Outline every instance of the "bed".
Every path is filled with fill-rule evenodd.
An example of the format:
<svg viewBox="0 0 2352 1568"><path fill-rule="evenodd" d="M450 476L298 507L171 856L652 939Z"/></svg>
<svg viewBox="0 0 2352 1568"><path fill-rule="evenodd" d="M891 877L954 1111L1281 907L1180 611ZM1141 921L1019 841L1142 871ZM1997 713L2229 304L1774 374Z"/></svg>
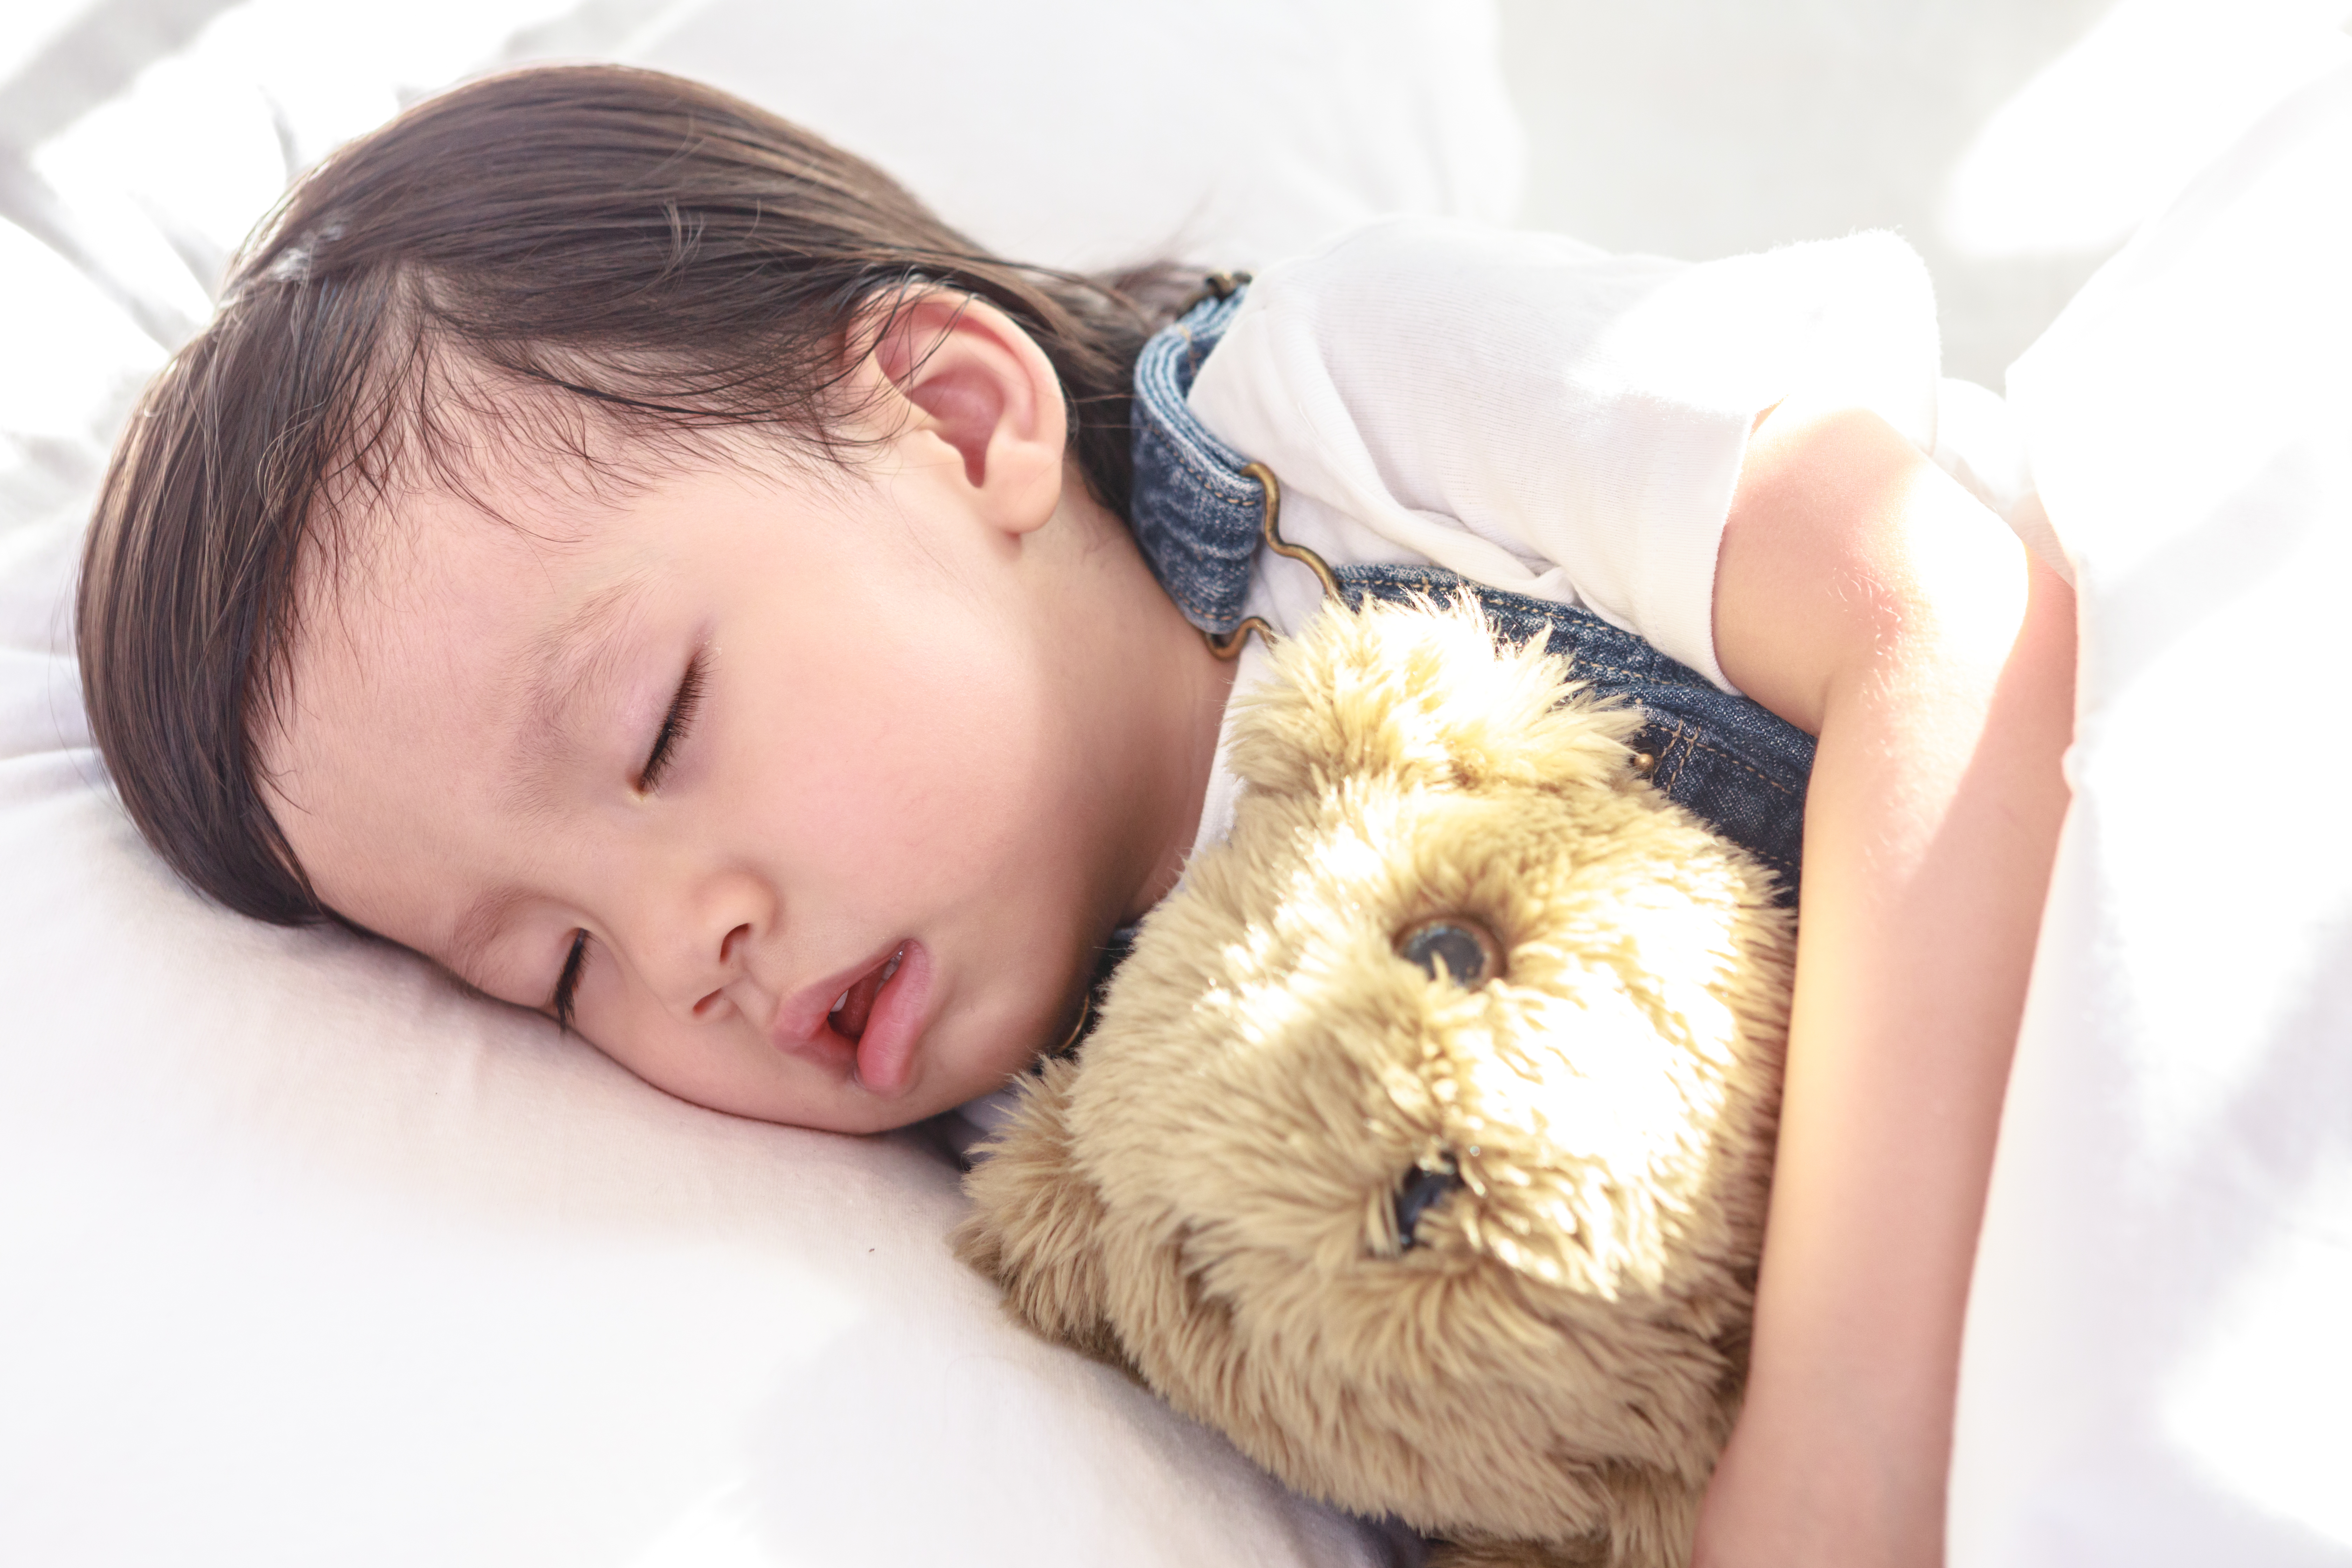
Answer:
<svg viewBox="0 0 2352 1568"><path fill-rule="evenodd" d="M1297 1500L1114 1373L1016 1332L943 1244L960 1204L953 1164L919 1135L854 1140L734 1121L664 1098L539 1019L472 998L416 959L334 932L267 930L204 905L146 853L111 800L79 711L66 605L81 510L130 395L208 305L202 280L291 171L435 84L523 58L619 57L703 77L800 117L882 163L1008 254L1090 267L1155 256L1243 266L1385 210L1512 219L1523 154L1486 5L1414 0L1017 5L986 16L936 0L884 7L653 0L440 0L369 16L278 0L96 0L0 37L0 268L16 289L0 352L0 1561L34 1564L549 1564L685 1568L965 1563L1375 1565L1416 1556L1403 1534ZM2338 69L2288 97L2101 273L2010 380L2031 495L2083 590L2085 660L2070 817L2008 1110L1970 1315L1952 1492L1951 1558L1964 1565L2352 1562L2352 742L2330 657L2352 558L2352 385L2315 345L2352 346L2352 240L2339 197L2352 177L2352 75ZM968 115L974 71L1011 89Z"/></svg>

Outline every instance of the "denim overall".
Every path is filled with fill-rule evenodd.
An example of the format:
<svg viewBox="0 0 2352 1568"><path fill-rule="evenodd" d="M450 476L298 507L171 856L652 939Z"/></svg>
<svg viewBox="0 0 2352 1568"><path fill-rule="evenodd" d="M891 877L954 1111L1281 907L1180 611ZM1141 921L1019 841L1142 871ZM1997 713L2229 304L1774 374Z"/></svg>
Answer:
<svg viewBox="0 0 2352 1568"><path fill-rule="evenodd" d="M1519 643L1539 638L1600 695L1637 703L1649 718L1634 746L1650 756L1653 783L1778 872L1783 901L1794 903L1799 883L1804 801L1814 740L1748 699L1724 693L1703 676L1583 609L1480 585L1433 566L1357 564L1332 568L1348 601L1448 598L1464 587L1474 593L1500 636ZM1249 462L1201 425L1185 400L1194 377L1241 305L1244 286L1219 278L1208 294L1144 346L1134 375L1132 530L1161 584L1193 626L1221 637L1237 630L1261 537L1265 489L1242 469Z"/></svg>

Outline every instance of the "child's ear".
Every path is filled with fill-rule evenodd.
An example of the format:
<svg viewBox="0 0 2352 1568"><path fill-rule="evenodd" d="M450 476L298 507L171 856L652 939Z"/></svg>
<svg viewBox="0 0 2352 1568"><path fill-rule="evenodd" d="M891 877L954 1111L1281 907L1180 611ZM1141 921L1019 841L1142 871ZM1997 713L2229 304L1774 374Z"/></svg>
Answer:
<svg viewBox="0 0 2352 1568"><path fill-rule="evenodd" d="M925 447L940 461L957 463L983 520L1010 532L1024 532L1046 521L1059 501L1067 431L1064 395L1052 363L1032 338L997 307L967 294L935 289L897 293L867 309L851 341L866 345L865 364L884 401L899 404L898 435L923 462Z"/></svg>

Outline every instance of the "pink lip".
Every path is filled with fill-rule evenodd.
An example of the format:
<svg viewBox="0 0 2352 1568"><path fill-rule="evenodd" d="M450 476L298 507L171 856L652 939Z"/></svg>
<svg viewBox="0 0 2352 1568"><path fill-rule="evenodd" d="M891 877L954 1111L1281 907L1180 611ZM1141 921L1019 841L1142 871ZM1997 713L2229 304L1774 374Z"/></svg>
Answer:
<svg viewBox="0 0 2352 1568"><path fill-rule="evenodd" d="M932 965L927 948L910 939L899 951L902 954L897 972L881 986L856 1050L856 1078L870 1091L887 1097L906 1089L911 1077L916 1049L927 1023Z"/></svg>
<svg viewBox="0 0 2352 1568"><path fill-rule="evenodd" d="M920 942L909 938L793 994L778 1010L769 1032L777 1048L836 1068L848 1068L861 1086L874 1093L891 1097L908 1086L917 1046L927 1020L933 966L929 952ZM888 963L895 954L900 959L897 970L877 993L863 1034L854 1042L832 1026L832 1005L844 992Z"/></svg>

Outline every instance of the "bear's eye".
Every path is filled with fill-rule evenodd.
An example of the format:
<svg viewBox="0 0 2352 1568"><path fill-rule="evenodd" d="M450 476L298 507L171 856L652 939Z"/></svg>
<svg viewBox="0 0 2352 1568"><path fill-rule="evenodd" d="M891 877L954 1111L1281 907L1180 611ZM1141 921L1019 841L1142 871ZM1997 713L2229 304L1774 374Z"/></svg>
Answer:
<svg viewBox="0 0 2352 1568"><path fill-rule="evenodd" d="M1467 989L1500 975L1503 952L1492 934L1477 922L1460 916L1443 916L1423 921L1399 934L1394 951L1402 957L1422 968L1432 979L1439 978L1442 964L1445 976Z"/></svg>
<svg viewBox="0 0 2352 1568"><path fill-rule="evenodd" d="M1462 1184L1459 1177L1450 1162L1436 1168L1417 1167L1408 1172L1394 1199L1394 1212L1401 1250L1410 1250L1417 1244L1416 1226L1423 1215Z"/></svg>

